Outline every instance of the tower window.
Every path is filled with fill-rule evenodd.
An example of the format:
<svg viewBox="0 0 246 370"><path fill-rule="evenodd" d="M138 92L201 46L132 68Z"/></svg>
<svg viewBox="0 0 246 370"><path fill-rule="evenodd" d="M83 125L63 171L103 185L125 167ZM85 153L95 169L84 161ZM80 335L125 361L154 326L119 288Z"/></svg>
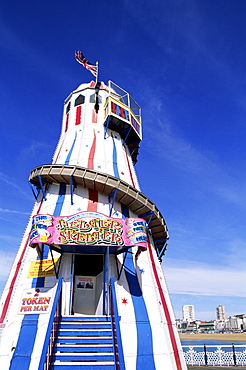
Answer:
<svg viewBox="0 0 246 370"><path fill-rule="evenodd" d="M71 103L72 102L69 102L66 108L66 114L70 111Z"/></svg>
<svg viewBox="0 0 246 370"><path fill-rule="evenodd" d="M74 106L78 106L79 105L84 104L85 98L85 96L81 95L79 95L75 100Z"/></svg>
<svg viewBox="0 0 246 370"><path fill-rule="evenodd" d="M90 103L95 103L96 95L94 94L93 93L90 97L90 101L89 99ZM101 104L102 102L102 98L99 94L98 96L98 103Z"/></svg>

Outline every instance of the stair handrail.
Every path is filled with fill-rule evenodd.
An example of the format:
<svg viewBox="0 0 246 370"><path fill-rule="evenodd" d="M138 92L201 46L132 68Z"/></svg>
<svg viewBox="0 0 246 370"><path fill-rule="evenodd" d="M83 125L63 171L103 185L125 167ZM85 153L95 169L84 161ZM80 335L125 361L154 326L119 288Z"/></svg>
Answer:
<svg viewBox="0 0 246 370"><path fill-rule="evenodd" d="M116 366L116 370L125 370L125 365L123 349L121 333L119 321L120 321L120 318L118 310L117 300L116 295L115 282L114 278L110 278L110 295L109 293L110 304L111 316L113 332L114 352Z"/></svg>
<svg viewBox="0 0 246 370"><path fill-rule="evenodd" d="M40 359L38 370L49 370L51 361L52 353L53 346L58 328L59 323L61 315L61 300L62 286L62 282L63 278L61 276L58 281L55 295L53 304L51 310L50 316L46 332L46 334L43 347L42 352Z"/></svg>

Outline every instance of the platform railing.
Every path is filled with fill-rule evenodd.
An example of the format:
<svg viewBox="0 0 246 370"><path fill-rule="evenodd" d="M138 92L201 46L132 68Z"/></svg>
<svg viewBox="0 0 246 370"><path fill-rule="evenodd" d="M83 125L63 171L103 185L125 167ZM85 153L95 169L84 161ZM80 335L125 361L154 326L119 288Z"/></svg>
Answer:
<svg viewBox="0 0 246 370"><path fill-rule="evenodd" d="M246 365L246 345L237 345L233 344L229 345L208 345L204 344L204 345L185 346L185 345L182 346L185 360L187 365L192 366L237 366L237 367Z"/></svg>
<svg viewBox="0 0 246 370"><path fill-rule="evenodd" d="M122 342L120 327L119 321L120 321L118 310L116 294L115 286L115 282L114 277L110 279L109 299L111 315L113 334L114 348L115 362L116 366L116 370L125 370L125 365L123 349Z"/></svg>
<svg viewBox="0 0 246 370"><path fill-rule="evenodd" d="M45 339L41 356L39 365L38 370L49 370L52 356L52 352L54 343L56 336L61 315L61 304L62 282L63 278L59 278L55 295L53 303L51 310L50 316L46 333Z"/></svg>

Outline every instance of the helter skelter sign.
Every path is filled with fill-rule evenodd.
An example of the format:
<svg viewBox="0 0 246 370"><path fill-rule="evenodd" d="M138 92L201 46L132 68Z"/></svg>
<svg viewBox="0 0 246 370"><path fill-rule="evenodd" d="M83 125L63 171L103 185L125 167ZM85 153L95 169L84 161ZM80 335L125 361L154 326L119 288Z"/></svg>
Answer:
<svg viewBox="0 0 246 370"><path fill-rule="evenodd" d="M33 216L31 232L30 233L30 244L33 248L38 243L62 245L66 244L70 245L113 246L119 247L126 246L137 246L141 247L141 250L146 250L148 238L147 233L147 225L145 220L140 218L128 218L124 219L114 218L95 212L81 212L71 216L60 216L56 217L48 214Z"/></svg>

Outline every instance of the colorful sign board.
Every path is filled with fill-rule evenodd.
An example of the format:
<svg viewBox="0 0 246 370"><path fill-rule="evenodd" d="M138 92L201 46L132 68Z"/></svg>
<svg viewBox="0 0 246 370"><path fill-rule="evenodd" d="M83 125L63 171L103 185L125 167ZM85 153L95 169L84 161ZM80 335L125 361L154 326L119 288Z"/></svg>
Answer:
<svg viewBox="0 0 246 370"><path fill-rule="evenodd" d="M18 309L18 314L44 314L49 312L50 308L52 305L53 291L52 289L42 288L31 288L29 289L24 289L22 295L20 305Z"/></svg>
<svg viewBox="0 0 246 370"><path fill-rule="evenodd" d="M28 278L33 278L44 277L55 276L55 272L54 265L52 259L44 259L42 260L36 260L31 262L28 274ZM55 264L57 264L58 260L58 258L55 258L54 261Z"/></svg>
<svg viewBox="0 0 246 370"><path fill-rule="evenodd" d="M69 216L59 216L57 217L46 214L33 216L32 225L30 236L30 245L33 246L38 243L54 244L59 245L65 244L70 245L113 246L119 247L126 246L139 246L142 250L146 250L148 238L147 233L147 225L145 220L140 218L128 218L124 219L114 218L95 212L82 212Z"/></svg>

